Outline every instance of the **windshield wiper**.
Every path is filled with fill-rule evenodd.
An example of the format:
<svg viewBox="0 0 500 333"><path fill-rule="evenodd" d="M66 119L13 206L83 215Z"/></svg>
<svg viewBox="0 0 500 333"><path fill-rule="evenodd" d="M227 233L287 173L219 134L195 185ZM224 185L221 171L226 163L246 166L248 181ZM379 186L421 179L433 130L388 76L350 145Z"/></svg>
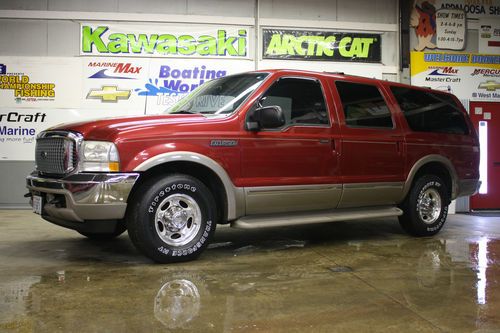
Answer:
<svg viewBox="0 0 500 333"><path fill-rule="evenodd" d="M170 114L196 114L198 113L187 110L181 110L177 111L169 113Z"/></svg>

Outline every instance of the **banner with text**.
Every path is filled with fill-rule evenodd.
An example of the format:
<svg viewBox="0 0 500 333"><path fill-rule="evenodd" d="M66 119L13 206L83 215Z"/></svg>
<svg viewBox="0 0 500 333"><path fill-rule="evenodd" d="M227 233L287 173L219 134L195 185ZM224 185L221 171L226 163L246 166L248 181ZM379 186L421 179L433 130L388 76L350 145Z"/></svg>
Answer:
<svg viewBox="0 0 500 333"><path fill-rule="evenodd" d="M435 10L444 9L452 9L461 10L465 12L467 19L478 19L485 16L493 16L500 17L500 0L482 0L478 1L464 0L436 0L432 2L423 0L416 0L416 4L422 7L430 8L431 6L435 8ZM422 4L426 1L426 5ZM430 4L434 2L434 5Z"/></svg>
<svg viewBox="0 0 500 333"><path fill-rule="evenodd" d="M236 73L254 70L254 63L245 60L217 61L213 59L151 59L149 74L147 79L141 82L135 92L140 96L147 96L146 109L146 114L154 114L163 112L175 103L202 84L213 79Z"/></svg>
<svg viewBox="0 0 500 333"><path fill-rule="evenodd" d="M271 29L263 29L263 59L281 59L335 61L377 63L381 62L381 34L376 34L352 33L344 32L309 31L301 30Z"/></svg>
<svg viewBox="0 0 500 333"><path fill-rule="evenodd" d="M35 137L42 131L54 126L64 123L77 122L96 119L113 116L129 116L142 115L144 111L122 110L119 113L115 112L111 116L109 113L99 109L64 109L47 107L42 109L28 108L18 108L14 109L8 108L0 108L0 160L18 160L33 161L35 157Z"/></svg>
<svg viewBox="0 0 500 333"><path fill-rule="evenodd" d="M79 107L79 91L81 91L80 69L79 66L80 60L75 58L65 58L63 62L58 58L16 57L0 57L0 107L28 108L51 107Z"/></svg>
<svg viewBox="0 0 500 333"><path fill-rule="evenodd" d="M448 91L454 94L461 99L480 101L495 101L500 102L500 55L493 55L462 53L411 52L411 85L426 86L434 89Z"/></svg>
<svg viewBox="0 0 500 333"><path fill-rule="evenodd" d="M184 96L205 82L224 76L254 69L253 62L242 59L184 59L105 57L42 57L0 57L0 160L34 160L35 136L43 130L61 123L74 122L103 118L162 113Z"/></svg>
<svg viewBox="0 0 500 333"><path fill-rule="evenodd" d="M251 28L247 27L197 25L177 24L155 24L143 25L137 24L81 23L80 40L80 55L117 56L168 57L180 57L189 58L198 57L250 59L249 48Z"/></svg>

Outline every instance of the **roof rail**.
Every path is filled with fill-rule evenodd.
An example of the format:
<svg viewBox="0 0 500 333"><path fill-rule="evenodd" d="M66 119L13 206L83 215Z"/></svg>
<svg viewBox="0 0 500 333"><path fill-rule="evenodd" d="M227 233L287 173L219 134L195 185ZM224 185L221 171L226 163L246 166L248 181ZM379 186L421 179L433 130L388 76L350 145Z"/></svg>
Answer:
<svg viewBox="0 0 500 333"><path fill-rule="evenodd" d="M332 72L328 71L324 71L324 73L330 74L345 75L345 73L343 72L338 71Z"/></svg>

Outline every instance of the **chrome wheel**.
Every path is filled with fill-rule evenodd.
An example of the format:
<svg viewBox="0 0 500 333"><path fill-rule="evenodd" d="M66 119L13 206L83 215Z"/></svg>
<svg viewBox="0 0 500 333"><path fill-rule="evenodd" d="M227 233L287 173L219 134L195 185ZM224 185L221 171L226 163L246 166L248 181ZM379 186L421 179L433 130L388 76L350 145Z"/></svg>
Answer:
<svg viewBox="0 0 500 333"><path fill-rule="evenodd" d="M196 236L201 226L201 220L202 216L200 208L196 201L190 196L183 194L173 194L164 199L159 205L155 215L155 225L156 231L161 240L167 244L173 246L183 246L191 242Z"/></svg>
<svg viewBox="0 0 500 333"><path fill-rule="evenodd" d="M417 211L421 220L427 224L432 224L438 220L441 213L442 207L442 202L440 194L435 188L428 188L420 195L417 204Z"/></svg>

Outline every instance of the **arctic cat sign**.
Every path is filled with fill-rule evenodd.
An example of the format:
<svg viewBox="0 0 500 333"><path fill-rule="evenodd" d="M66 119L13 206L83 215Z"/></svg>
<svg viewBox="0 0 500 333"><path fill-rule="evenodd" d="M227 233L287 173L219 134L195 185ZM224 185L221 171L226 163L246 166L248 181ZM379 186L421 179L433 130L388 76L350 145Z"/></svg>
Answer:
<svg viewBox="0 0 500 333"><path fill-rule="evenodd" d="M378 34L370 34L316 31L263 29L263 58L314 60L362 62L376 63L381 61L381 36Z"/></svg>
<svg viewBox="0 0 500 333"><path fill-rule="evenodd" d="M248 46L249 32L247 28L231 27L220 28L216 27L204 27L159 25L145 26L135 25L81 24L81 55L113 55L124 56L191 57L248 58Z"/></svg>

